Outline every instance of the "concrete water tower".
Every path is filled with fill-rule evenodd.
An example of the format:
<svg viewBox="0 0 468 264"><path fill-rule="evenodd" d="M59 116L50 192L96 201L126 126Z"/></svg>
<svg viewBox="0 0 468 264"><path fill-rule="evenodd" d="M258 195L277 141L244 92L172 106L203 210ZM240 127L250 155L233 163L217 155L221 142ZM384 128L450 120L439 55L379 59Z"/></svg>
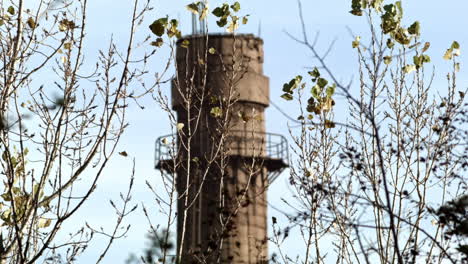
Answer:
<svg viewBox="0 0 468 264"><path fill-rule="evenodd" d="M172 108L176 113L179 131L176 135L160 137L156 142L156 168L175 181L178 194L177 235L178 252L182 252L180 263L236 263L255 264L268 262L267 235L267 187L288 165L288 147L286 139L282 136L265 132L265 110L269 103L269 79L263 75L263 40L252 35L194 34L177 41L176 60L177 75L172 84Z"/></svg>

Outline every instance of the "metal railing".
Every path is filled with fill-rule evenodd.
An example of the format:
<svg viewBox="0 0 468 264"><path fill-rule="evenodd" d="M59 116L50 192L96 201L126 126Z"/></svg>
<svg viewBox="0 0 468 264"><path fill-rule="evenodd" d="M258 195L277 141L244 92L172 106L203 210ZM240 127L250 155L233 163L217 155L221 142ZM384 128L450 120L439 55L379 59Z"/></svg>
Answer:
<svg viewBox="0 0 468 264"><path fill-rule="evenodd" d="M289 164L288 144L286 138L279 134L241 130L231 130L227 142L228 143L232 152L241 156L265 158L283 161L284 164ZM158 138L155 143L155 167L157 167L160 161L174 160L177 156L177 151L178 145L177 134L169 134Z"/></svg>

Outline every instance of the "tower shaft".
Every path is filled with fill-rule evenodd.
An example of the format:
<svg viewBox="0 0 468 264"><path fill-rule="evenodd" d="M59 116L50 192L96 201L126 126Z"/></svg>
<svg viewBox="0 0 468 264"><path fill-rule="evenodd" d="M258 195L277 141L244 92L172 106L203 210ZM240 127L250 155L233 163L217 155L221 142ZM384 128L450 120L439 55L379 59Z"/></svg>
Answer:
<svg viewBox="0 0 468 264"><path fill-rule="evenodd" d="M264 163L267 155L264 111L269 101L269 91L268 78L263 75L263 41L250 35L211 35L207 36L191 36L178 42L176 54L177 74L172 87L172 100L173 108L177 113L178 124L184 124L178 135L178 165L176 171L176 183L178 194L178 213L177 217L178 249L182 254L181 263L243 263L248 264L267 263L267 199L266 192L269 169Z"/></svg>

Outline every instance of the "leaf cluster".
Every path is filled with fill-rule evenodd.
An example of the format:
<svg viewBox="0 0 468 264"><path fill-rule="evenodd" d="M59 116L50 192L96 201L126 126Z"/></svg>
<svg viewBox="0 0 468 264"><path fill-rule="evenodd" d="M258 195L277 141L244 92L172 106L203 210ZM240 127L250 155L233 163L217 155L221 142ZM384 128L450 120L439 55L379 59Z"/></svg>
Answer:
<svg viewBox="0 0 468 264"><path fill-rule="evenodd" d="M316 68L315 68L307 73L311 76L311 78L313 85L310 91L310 97L308 98L306 110L309 114L307 118L312 121L313 117L313 113L317 115L331 111L335 103L332 97L335 94L336 84L329 85L329 82L326 78L322 77L320 71ZM284 99L289 101L293 99L294 90L298 88L303 89L306 87L306 83L302 83L303 78L300 74L293 79L283 85L283 91L284 93L281 97ZM324 125L328 128L332 128L336 126L331 120L326 120ZM300 120L305 119L301 115L298 119Z"/></svg>
<svg viewBox="0 0 468 264"><path fill-rule="evenodd" d="M165 35L169 38L181 38L182 34L178 27L179 25L179 21L175 19L170 19L170 21L168 16L157 19L149 26L149 28L153 34L154 34L158 37L155 41L151 42L152 47L153 46L160 47L164 42L165 41L161 38Z"/></svg>
<svg viewBox="0 0 468 264"><path fill-rule="evenodd" d="M236 1L234 4L230 5L226 3L225 3L220 6L215 8L211 13L219 19L216 22L219 27L223 27L227 26L226 30L231 33L238 29L239 25L240 17L235 14L240 11L241 7L239 2ZM248 15L242 17L242 24L246 24L248 21Z"/></svg>

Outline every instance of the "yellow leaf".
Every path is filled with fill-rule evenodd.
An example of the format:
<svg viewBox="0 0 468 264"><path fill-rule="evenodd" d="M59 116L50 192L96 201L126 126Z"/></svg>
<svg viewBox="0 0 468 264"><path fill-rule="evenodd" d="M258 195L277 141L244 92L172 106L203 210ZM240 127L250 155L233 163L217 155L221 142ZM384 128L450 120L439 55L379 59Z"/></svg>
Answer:
<svg viewBox="0 0 468 264"><path fill-rule="evenodd" d="M64 19L59 22L59 29L60 31L64 31L68 30L73 29L76 27L75 23L73 21L66 19Z"/></svg>
<svg viewBox="0 0 468 264"><path fill-rule="evenodd" d="M36 28L37 25L35 20L31 17L29 17L27 21L27 25L32 29Z"/></svg>
<svg viewBox="0 0 468 264"><path fill-rule="evenodd" d="M452 51L454 50L450 49L447 49L447 50L444 55L443 58L443 59L447 60L451 60L452 58Z"/></svg>
<svg viewBox="0 0 468 264"><path fill-rule="evenodd" d="M184 48L188 48L190 44L190 41L188 40L183 40L181 44L181 47Z"/></svg>
<svg viewBox="0 0 468 264"><path fill-rule="evenodd" d="M426 42L424 45L424 46L421 52L423 53L428 50L430 46L430 42Z"/></svg>
<svg viewBox="0 0 468 264"><path fill-rule="evenodd" d="M49 226L50 226L51 222L51 219L44 218L40 218L37 223L37 226L40 228L45 228Z"/></svg>
<svg viewBox="0 0 468 264"><path fill-rule="evenodd" d="M359 46L361 37L360 36L356 36L355 40L352 42L352 48L357 48Z"/></svg>
<svg viewBox="0 0 468 264"><path fill-rule="evenodd" d="M157 38L156 41L151 42L151 45L156 47L160 47L162 46L164 42L162 38ZM182 47L184 47L183 45Z"/></svg>
<svg viewBox="0 0 468 264"><path fill-rule="evenodd" d="M66 56L62 56L60 59L62 63L66 63L67 61L67 57Z"/></svg>
<svg viewBox="0 0 468 264"><path fill-rule="evenodd" d="M177 130L180 131L184 128L184 124L182 123L178 123L177 126Z"/></svg>
<svg viewBox="0 0 468 264"><path fill-rule="evenodd" d="M336 126L334 122L330 120L325 120L324 124L326 128L334 128Z"/></svg>
<svg viewBox="0 0 468 264"><path fill-rule="evenodd" d="M335 103L333 99L329 98L326 98L322 105L320 106L322 106L322 110L325 112L326 112L330 111Z"/></svg>
<svg viewBox="0 0 468 264"><path fill-rule="evenodd" d="M238 115L242 120L245 124L246 123L251 119L251 117L247 115L244 111L240 111L239 110Z"/></svg>
<svg viewBox="0 0 468 264"><path fill-rule="evenodd" d="M200 22L201 21L205 19L207 15L208 11L208 8L206 7L204 8L203 8L199 17Z"/></svg>
<svg viewBox="0 0 468 264"><path fill-rule="evenodd" d="M411 73L411 72L416 70L416 66L414 65L407 65L403 67L404 74L405 73Z"/></svg>
<svg viewBox="0 0 468 264"><path fill-rule="evenodd" d="M392 57L390 56L386 56L382 59L384 59L384 63L387 65L391 63L392 61Z"/></svg>
<svg viewBox="0 0 468 264"><path fill-rule="evenodd" d="M72 45L72 43L71 42L68 42L64 43L63 47L64 45L64 49L69 50L71 49Z"/></svg>
<svg viewBox="0 0 468 264"><path fill-rule="evenodd" d="M232 21L231 21L226 29L226 30L228 33L232 33L236 31L237 30L239 25L238 24L236 20Z"/></svg>

